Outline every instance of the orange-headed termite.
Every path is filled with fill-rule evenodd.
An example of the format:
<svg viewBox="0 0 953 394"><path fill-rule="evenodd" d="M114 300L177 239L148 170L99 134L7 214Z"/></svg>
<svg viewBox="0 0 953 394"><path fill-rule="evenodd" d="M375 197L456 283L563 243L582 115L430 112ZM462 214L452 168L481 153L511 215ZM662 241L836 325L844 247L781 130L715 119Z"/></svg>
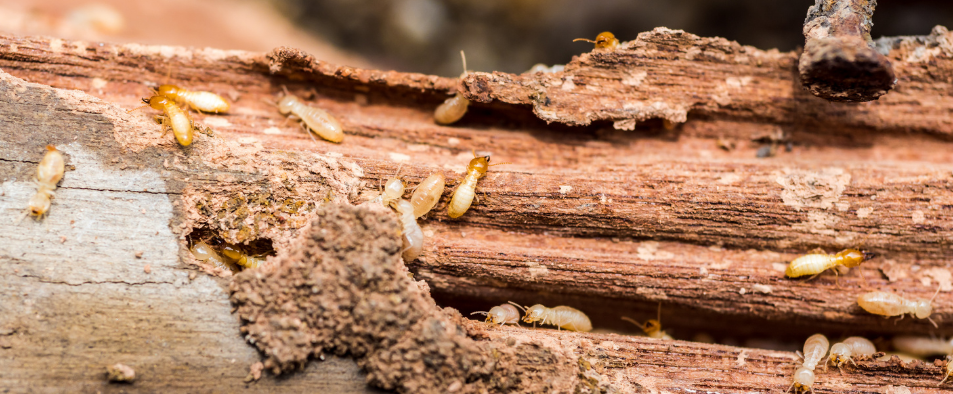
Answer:
<svg viewBox="0 0 953 394"><path fill-rule="evenodd" d="M227 259L232 262L245 268L258 268L264 264L265 260L266 259L249 255L234 245L226 244L222 248L222 255Z"/></svg>
<svg viewBox="0 0 953 394"><path fill-rule="evenodd" d="M412 204L406 200L400 199L391 204L397 212L402 226L402 231L403 247L402 256L405 262L411 262L419 256L422 250L423 244L423 233L414 216L414 212Z"/></svg>
<svg viewBox="0 0 953 394"><path fill-rule="evenodd" d="M519 325L520 315L519 310L511 304L501 304L503 305L495 306L488 311L480 311L472 312L471 315L476 314L482 314L487 316L485 322L489 324L500 324L501 326L505 324L514 324Z"/></svg>
<svg viewBox="0 0 953 394"><path fill-rule="evenodd" d="M786 392L795 389L795 392L806 391L812 391L812 387L815 380L815 375L814 371L817 365L824 357L827 353L829 346L829 342L823 334L815 334L808 338L804 345L803 354L797 353L803 358L803 364L796 369L793 378L793 383Z"/></svg>
<svg viewBox="0 0 953 394"><path fill-rule="evenodd" d="M649 319L643 324L633 319L626 317L621 318L634 324L644 331L647 336L652 338L661 339L672 340L673 338L661 329L660 317L661 309L661 302L659 306L657 319Z"/></svg>
<svg viewBox="0 0 953 394"><path fill-rule="evenodd" d="M29 201L29 213L40 218L49 211L51 204L51 198L55 195L54 191L65 172L65 161L63 156L53 145L46 145L47 151L38 166L35 181L38 187L36 194Z"/></svg>
<svg viewBox="0 0 953 394"><path fill-rule="evenodd" d="M231 263L226 261L213 247L202 241L199 241L194 243L190 250L193 256L200 261L212 264L213 267L224 269L229 269L234 271L238 271L238 267Z"/></svg>
<svg viewBox="0 0 953 394"><path fill-rule="evenodd" d="M595 48L600 49L613 49L618 48L620 44L619 40L615 37L613 33L606 31L601 33L597 36L595 40L588 39L584 38L578 38L573 40L573 42L580 41L584 41L589 42L595 44Z"/></svg>
<svg viewBox="0 0 953 394"><path fill-rule="evenodd" d="M864 355L873 355L876 351L876 347L871 341L865 338L856 336L848 338L841 342L834 344L830 349L830 354L828 358L828 362L833 364L840 369L848 361L856 366L853 357ZM828 365L825 362L825 368Z"/></svg>
<svg viewBox="0 0 953 394"><path fill-rule="evenodd" d="M810 275L818 275L823 272L840 265L851 268L859 266L862 263L875 257L874 253L852 249L847 249L835 254L830 254L819 252L810 253L799 257L791 261L786 270L785 275L792 278ZM866 283L866 278L860 273Z"/></svg>
<svg viewBox="0 0 953 394"><path fill-rule="evenodd" d="M918 357L923 357L953 354L953 339L948 340L932 337L902 336L897 336L892 339L893 347L898 351Z"/></svg>
<svg viewBox="0 0 953 394"><path fill-rule="evenodd" d="M909 314L919 319L928 319L935 327L939 326L929 317L932 313L932 302L938 294L940 290L939 287L931 300L919 299L920 300L906 299L901 296L891 293L876 291L865 293L858 297L858 304L865 310L870 313L880 315L887 317L898 316Z"/></svg>
<svg viewBox="0 0 953 394"><path fill-rule="evenodd" d="M564 329L572 331L578 331L587 332L592 330L591 321L584 313L574 308L566 306L559 306L552 308L548 308L540 304L534 305L528 308L523 307L515 303L511 302L509 303L518 307L524 311L525 315L522 320L527 323L531 323L540 322L540 324L548 324L556 326L559 329Z"/></svg>
<svg viewBox="0 0 953 394"><path fill-rule="evenodd" d="M204 91L193 91L185 89L175 85L168 84L160 85L157 91L157 95L163 96L187 105L197 111L213 113L223 113L228 111L230 107L229 103L223 98L217 94Z"/></svg>
<svg viewBox="0 0 953 394"><path fill-rule="evenodd" d="M441 173L434 173L419 183L416 187L410 201L414 209L414 216L418 218L428 213L437 203L444 192L445 184L445 176Z"/></svg>
<svg viewBox="0 0 953 394"><path fill-rule="evenodd" d="M470 101L466 98L458 91L454 96L445 100L442 104L438 106L434 113L434 120L440 124L451 124L457 121L463 117L467 111ZM467 76L466 62L464 52L460 51L463 63L464 72L460 77L461 79Z"/></svg>
<svg viewBox="0 0 953 394"><path fill-rule="evenodd" d="M473 154L475 158L471 160L466 169L466 175L464 179L454 192L448 207L448 215L452 218L457 218L463 215L469 208L474 198L477 184L479 179L485 176L489 167L508 163L489 164L490 156L483 156L477 157L474 150Z"/></svg>
<svg viewBox="0 0 953 394"><path fill-rule="evenodd" d="M167 120L178 143L183 146L188 146L192 143L193 137L193 127L192 122L187 113L178 106L173 99L159 95L153 95L150 99L143 98L142 101L152 108L161 111L166 116L163 118L159 118L161 124L165 124ZM131 112L145 107L144 106L128 111Z"/></svg>
<svg viewBox="0 0 953 394"><path fill-rule="evenodd" d="M344 137L343 128L338 120L322 109L310 106L302 102L295 96L287 94L279 100L278 107L280 113L287 115L291 114L301 119L307 129L328 141L338 143L342 141ZM315 138L309 133L313 139Z"/></svg>

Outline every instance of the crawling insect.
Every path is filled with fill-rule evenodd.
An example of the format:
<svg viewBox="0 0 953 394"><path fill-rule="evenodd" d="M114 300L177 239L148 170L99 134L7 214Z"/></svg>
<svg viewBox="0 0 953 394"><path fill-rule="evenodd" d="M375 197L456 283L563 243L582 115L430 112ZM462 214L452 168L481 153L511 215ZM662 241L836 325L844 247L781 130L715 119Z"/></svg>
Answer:
<svg viewBox="0 0 953 394"><path fill-rule="evenodd" d="M595 40L592 40L584 38L578 38L573 40L573 42L579 41L583 41L588 42L595 44L595 48L600 49L614 49L618 48L620 44L619 40L615 37L613 33L606 31L601 33L597 36Z"/></svg>
<svg viewBox="0 0 953 394"><path fill-rule="evenodd" d="M405 183L398 177L400 170L400 165L395 175L395 176L387 181L381 194L372 201L380 203L385 206L389 206L394 201L402 197L405 190Z"/></svg>
<svg viewBox="0 0 953 394"><path fill-rule="evenodd" d="M236 264L245 268L258 268L264 264L265 259L258 257L249 255L234 245L226 244L222 246L222 255L228 260Z"/></svg>
<svg viewBox="0 0 953 394"><path fill-rule="evenodd" d="M39 217L41 217L49 211L51 204L51 198L55 195L54 191L65 172L65 161L63 155L52 145L46 145L47 152L38 165L35 181L38 186L37 192L29 201L29 214Z"/></svg>
<svg viewBox="0 0 953 394"><path fill-rule="evenodd" d="M953 339L945 340L937 338L909 336L897 336L892 339L893 347L897 350L904 353L919 357L923 357L953 354Z"/></svg>
<svg viewBox="0 0 953 394"><path fill-rule="evenodd" d="M278 105L279 112L284 115L290 115L300 118L306 128L315 134L328 141L338 143L343 141L344 136L343 129L339 121L327 112L322 109L310 106L302 102L294 95L287 94L279 100ZM313 140L314 138L313 134L309 133Z"/></svg>
<svg viewBox="0 0 953 394"><path fill-rule="evenodd" d="M540 322L540 324L548 324L557 326L557 329L566 329L572 331L576 331L587 332L592 330L591 320L584 313L574 308L566 306L559 306L552 308L548 308L540 304L534 305L528 308L519 305L513 302L508 302L521 309L526 313L522 320L527 323L531 323Z"/></svg>
<svg viewBox="0 0 953 394"><path fill-rule="evenodd" d="M401 199L391 204L397 212L402 226L402 231L403 247L402 256L405 262L410 262L417 258L421 253L423 244L423 233L415 218L412 204L406 200Z"/></svg>
<svg viewBox="0 0 953 394"><path fill-rule="evenodd" d="M418 218L428 213L437 203L444 192L445 184L445 176L441 173L434 173L419 183L414 191L410 201L414 209L414 216Z"/></svg>
<svg viewBox="0 0 953 394"><path fill-rule="evenodd" d="M859 266L862 263L877 256L873 253L851 249L846 249L836 254L828 254L821 251L816 251L802 256L792 260L785 271L785 275L792 278L810 275L816 276L825 271L840 265L851 268ZM866 283L866 278L860 273Z"/></svg>
<svg viewBox="0 0 953 394"><path fill-rule="evenodd" d="M464 179L454 192L448 207L448 215L452 218L457 218L463 215L469 208L474 198L477 184L479 179L485 176L489 167L508 163L489 164L490 156L477 157L474 150L473 154L474 158L469 163L466 170L466 175Z"/></svg>
<svg viewBox="0 0 953 394"><path fill-rule="evenodd" d="M171 128L176 139L181 146L188 146L192 143L193 137L193 124L187 113L178 106L173 99L159 95L153 95L150 99L143 98L142 101L152 108L163 112L164 116L159 118L161 124L167 120ZM145 106L129 111L130 112L146 107Z"/></svg>
<svg viewBox="0 0 953 394"><path fill-rule="evenodd" d="M929 317L932 313L932 302L939 293L940 287L937 291L930 300L918 299L920 300L909 300L895 294L879 291L868 292L859 296L857 302L863 309L870 313L884 316L886 317L910 315L919 319L928 319L935 327L939 326Z"/></svg>
<svg viewBox="0 0 953 394"><path fill-rule="evenodd" d="M952 376L953 376L953 355L948 355L946 358L947 363L945 369L944 377L937 386L941 386L946 380Z"/></svg>
<svg viewBox="0 0 953 394"><path fill-rule="evenodd" d="M489 324L500 324L500 326L507 324L512 324L519 325L520 315L519 310L511 304L503 304L492 308L491 308L489 312L481 311L472 312L471 315L476 314L482 314L487 316L485 322Z"/></svg>
<svg viewBox="0 0 953 394"><path fill-rule="evenodd" d="M176 85L166 84L159 86L156 94L173 100L179 103L183 103L195 110L200 112L219 113L223 113L228 111L230 107L229 103L219 95L214 93L203 91L193 91L182 88Z"/></svg>
<svg viewBox="0 0 953 394"><path fill-rule="evenodd" d="M192 254L197 260L210 263L216 268L229 269L234 271L238 270L236 266L228 262L219 255L213 247L202 241L199 241L194 243L190 250Z"/></svg>
<svg viewBox="0 0 953 394"><path fill-rule="evenodd" d="M463 96L458 90L454 96L445 100L442 104L438 106L434 113L434 120L439 124L451 124L456 122L464 116L467 111L470 101ZM467 74L466 62L464 52L460 51L463 63L464 72L461 74L460 79L466 78Z"/></svg>
<svg viewBox="0 0 953 394"><path fill-rule="evenodd" d="M793 388L796 392L805 391L809 392L813 391L812 387L815 380L815 375L814 371L817 365L824 357L827 353L829 346L829 342L823 334L815 334L808 338L805 343L803 350L803 356L799 351L798 355L803 358L803 364L795 370L792 384L786 392Z"/></svg>
<svg viewBox="0 0 953 394"><path fill-rule="evenodd" d="M841 342L834 344L830 349L830 354L828 358L828 363L825 364L825 371L829 362L841 369L842 365L849 361L851 364L856 365L852 357L863 355L873 355L876 351L876 346L869 340L862 337L853 336L848 338Z"/></svg>
<svg viewBox="0 0 953 394"><path fill-rule="evenodd" d="M659 339L672 340L673 338L661 329L660 317L661 309L661 302L659 306L657 319L650 319L645 322L647 323L642 324L635 320L627 317L622 317L622 319L631 322L643 330L648 337Z"/></svg>

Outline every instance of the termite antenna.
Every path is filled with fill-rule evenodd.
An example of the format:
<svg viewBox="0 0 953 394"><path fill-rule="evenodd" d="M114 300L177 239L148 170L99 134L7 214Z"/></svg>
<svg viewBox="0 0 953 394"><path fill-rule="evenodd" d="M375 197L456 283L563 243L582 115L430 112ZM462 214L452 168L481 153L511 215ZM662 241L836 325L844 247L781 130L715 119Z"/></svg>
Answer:
<svg viewBox="0 0 953 394"><path fill-rule="evenodd" d="M864 281L867 288L871 287L865 276L863 273L863 269L862 268L858 266L857 269L859 274L862 278Z"/></svg>
<svg viewBox="0 0 953 394"><path fill-rule="evenodd" d="M143 108L149 107L149 105L145 105L132 109L133 110L128 110L127 113L130 113L139 110ZM144 98L143 100L145 100Z"/></svg>
<svg viewBox="0 0 953 394"><path fill-rule="evenodd" d="M472 312L471 315L476 314L481 314L486 315L489 313L486 311L475 311L477 312Z"/></svg>
<svg viewBox="0 0 953 394"><path fill-rule="evenodd" d="M285 85L282 85L282 88L285 94L285 96L291 95L290 94L288 90Z"/></svg>
<svg viewBox="0 0 953 394"><path fill-rule="evenodd" d="M275 107L279 107L278 106L277 104L265 99L266 98L260 98L260 100L271 106Z"/></svg>
<svg viewBox="0 0 953 394"><path fill-rule="evenodd" d="M931 319L933 318L927 317L927 320L934 325L935 328L939 328L938 327L937 323L934 323L936 322Z"/></svg>
<svg viewBox="0 0 953 394"><path fill-rule="evenodd" d="M660 327L661 327L661 307L662 303L660 301L658 305L657 317L657 321Z"/></svg>
<svg viewBox="0 0 953 394"><path fill-rule="evenodd" d="M524 307L514 302L510 301L508 301L508 303L513 305L519 308L525 313L527 313L527 309Z"/></svg>
<svg viewBox="0 0 953 394"><path fill-rule="evenodd" d="M931 302L935 299L942 288L942 286L938 284L938 288L934 295L933 296L930 300L931 305L933 303Z"/></svg>
<svg viewBox="0 0 953 394"><path fill-rule="evenodd" d="M402 167L402 163L400 163L396 172L395 171L394 179L395 177L396 179L400 172Z"/></svg>
<svg viewBox="0 0 953 394"><path fill-rule="evenodd" d="M585 38L576 38L578 39L574 39L573 42L582 41L583 41L595 44L597 42L594 40L589 39Z"/></svg>
<svg viewBox="0 0 953 394"><path fill-rule="evenodd" d="M463 71L462 77L464 77L469 74L468 73L466 61L465 54L463 50L461 50L460 53L461 55L464 72Z"/></svg>
<svg viewBox="0 0 953 394"><path fill-rule="evenodd" d="M638 327L644 331L645 331L645 325L644 325L633 319L628 317L623 316L621 319L629 322L634 324Z"/></svg>
<svg viewBox="0 0 953 394"><path fill-rule="evenodd" d="M510 162L504 162L502 163L498 163L487 165L490 166L495 166L509 164L514 164Z"/></svg>

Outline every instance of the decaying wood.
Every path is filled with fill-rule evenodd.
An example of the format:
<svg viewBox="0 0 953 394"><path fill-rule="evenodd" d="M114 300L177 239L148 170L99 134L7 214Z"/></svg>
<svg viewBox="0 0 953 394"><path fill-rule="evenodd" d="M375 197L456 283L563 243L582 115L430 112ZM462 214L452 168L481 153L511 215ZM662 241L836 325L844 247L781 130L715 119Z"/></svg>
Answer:
<svg viewBox="0 0 953 394"><path fill-rule="evenodd" d="M942 284L933 318L952 319L949 270L953 171L949 135L953 130L953 50L950 32L938 27L928 36L881 40L897 72L898 87L874 103L830 103L800 89L795 54L765 51L661 28L628 42L619 52L596 51L579 56L558 74L471 73L465 80L333 66L286 47L269 54L0 36L0 105L2 109L3 217L5 241L0 257L10 268L4 300L17 307L1 321L10 331L11 354L31 360L17 373L0 375L18 385L47 382L53 365L70 359L70 378L101 385L105 365L120 362L135 367L136 356L163 367L137 377L136 385L153 386L176 379L186 391L227 367L237 382L256 355L241 342L219 281L203 275L189 283L188 236L201 228L236 244L267 238L281 254L291 250L300 229L327 200L363 202L398 168L411 186L434 171L444 171L451 182L443 201L423 224L426 253L410 267L442 303L468 313L509 299L522 303L570 304L590 313L597 328L635 331L619 319L622 310L643 321L663 301L663 324L681 339L700 329L797 343L812 332L878 334L932 332L925 322L907 318L896 323L865 315L853 305L862 283L854 271L840 278L840 287L826 275L809 282L782 279L779 264L813 248L865 247L882 255L863 267L872 287L926 298ZM512 328L480 334L475 323L462 322L478 340L544 340L557 361L567 362L583 343L615 367L608 376L648 387L713 387L786 388L790 354L677 341L665 344L616 334L573 334ZM170 82L220 93L234 102L230 115L193 115L204 131L190 148L181 148L151 120L151 110L128 113L157 83L164 83L170 65L176 70ZM935 387L940 366L919 364L903 369L863 363L861 369L819 380L817 388L851 392L877 386ZM32 170L47 143L62 147L70 166L46 221L14 224L30 195ZM272 106L284 88L339 117L347 134L343 144L316 143ZM493 168L480 183L481 200L460 220L448 220L444 206L473 149L513 164ZM49 327L74 327L116 309L119 328L102 334L144 344L145 338L168 338L169 347L109 346L94 355L103 365L89 363L89 346L107 342L91 334L76 334L71 345L54 341L68 334ZM431 111L459 86L474 102L465 118L451 127L434 125ZM771 159L755 160L756 139L781 132L794 148ZM185 360L196 375L176 376L168 359ZM35 353L32 342L66 355L58 361ZM176 307L177 314L139 312L151 306ZM718 149L719 138L738 142L734 151ZM758 377L759 362L774 372L771 378ZM258 387L295 383L267 378ZM668 131L656 117L681 124ZM703 370L699 358L715 360L711 370ZM218 348L245 358L215 355ZM133 257L148 245L156 251Z"/></svg>
<svg viewBox="0 0 953 394"><path fill-rule="evenodd" d="M876 0L818 0L809 10L804 24L805 46L800 58L798 68L802 84L814 95L832 101L864 102L874 100L887 93L896 84L896 77L889 60L878 51L871 38L870 33Z"/></svg>

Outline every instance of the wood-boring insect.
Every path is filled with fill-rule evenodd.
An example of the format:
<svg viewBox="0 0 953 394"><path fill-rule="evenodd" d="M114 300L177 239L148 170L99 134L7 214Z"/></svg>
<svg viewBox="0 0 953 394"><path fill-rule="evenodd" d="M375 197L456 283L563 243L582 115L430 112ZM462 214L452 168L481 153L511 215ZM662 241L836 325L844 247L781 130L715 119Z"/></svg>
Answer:
<svg viewBox="0 0 953 394"><path fill-rule="evenodd" d="M228 244L222 246L221 253L228 260L236 264L245 268L259 268L264 264L265 259L256 256L252 256L247 254L236 246Z"/></svg>
<svg viewBox="0 0 953 394"><path fill-rule="evenodd" d="M829 342L823 334L815 334L808 338L805 342L802 355L799 351L798 354L803 360L802 365L796 369L793 378L793 383L786 392L793 388L796 392L804 391L808 392L813 391L812 387L815 380L815 375L814 371L817 365L824 357L827 353L829 346Z"/></svg>
<svg viewBox="0 0 953 394"><path fill-rule="evenodd" d="M418 218L428 213L437 203L444 192L445 184L445 176L441 173L434 173L419 183L416 187L410 201L413 206L414 212L414 216Z"/></svg>
<svg viewBox="0 0 953 394"><path fill-rule="evenodd" d="M870 313L880 315L887 317L898 316L902 317L907 314L920 319L928 319L935 327L939 326L929 317L932 313L932 302L939 293L940 287L930 300L918 299L919 300L908 299L896 294L880 291L876 291L865 293L859 296L857 302L863 309Z"/></svg>
<svg viewBox="0 0 953 394"><path fill-rule="evenodd" d="M400 165L393 178L389 179L385 184L382 193L375 199L373 201L380 203L385 206L389 206L393 202L403 196L405 189L405 183L398 177L400 170Z"/></svg>
<svg viewBox="0 0 953 394"><path fill-rule="evenodd" d="M163 125L167 121L172 130L175 137L179 144L183 146L189 146L193 140L193 124L187 113L178 106L173 99L159 95L154 95L147 99L143 97L142 101L152 108L161 111L166 117L156 117ZM146 107L144 106L128 111L131 112Z"/></svg>
<svg viewBox="0 0 953 394"><path fill-rule="evenodd" d="M466 169L466 175L464 179L454 192L448 207L448 215L452 218L457 218L463 215L469 208L475 196L476 188L479 179L485 176L487 171L490 166L502 165L507 163L489 164L490 156L485 156L477 157L474 150L474 158L469 163Z"/></svg>
<svg viewBox="0 0 953 394"><path fill-rule="evenodd" d="M846 249L835 254L828 254L818 250L808 254L799 257L791 261L786 270L785 275L792 278L810 275L816 276L825 271L840 265L851 268L859 266L862 263L877 256L873 253L851 249ZM866 283L866 278L860 273Z"/></svg>
<svg viewBox="0 0 953 394"><path fill-rule="evenodd" d="M402 231L403 247L402 256L405 262L409 262L414 260L420 255L423 245L423 233L415 218L412 204L406 200L401 199L391 204L397 212L402 226Z"/></svg>
<svg viewBox="0 0 953 394"><path fill-rule="evenodd" d="M501 326L505 324L512 324L519 325L520 313L517 308L510 304L501 304L503 305L495 306L488 311L480 311L472 312L471 315L476 314L481 314L486 315L485 322L489 324L498 324Z"/></svg>
<svg viewBox="0 0 953 394"><path fill-rule="evenodd" d="M830 354L828 358L828 362L833 364L841 370L842 365L848 362L856 366L853 357L864 355L873 355L876 351L876 346L869 340L862 337L853 336L845 339L844 341L834 344L830 349ZM825 363L825 370L828 364Z"/></svg>
<svg viewBox="0 0 953 394"><path fill-rule="evenodd" d="M564 329L572 331L576 331L587 332L592 330L591 320L585 314L577 309L566 306L559 306L552 308L548 308L540 304L534 305L528 308L519 305L513 302L508 302L521 309L526 313L522 320L527 323L533 323L535 328L535 323L546 324L557 326L557 329Z"/></svg>
<svg viewBox="0 0 953 394"><path fill-rule="evenodd" d="M51 204L51 198L55 195L54 191L65 172L65 160L62 154L52 145L46 145L47 151L38 166L35 181L38 187L36 194L29 201L29 206L28 210L29 214L39 217L41 217L49 211Z"/></svg>
<svg viewBox="0 0 953 394"><path fill-rule="evenodd" d="M673 338L661 329L660 317L661 309L661 302L659 306L657 319L649 319L643 324L633 319L626 317L622 317L622 319L631 322L643 330L648 337L659 339L672 340Z"/></svg>
<svg viewBox="0 0 953 394"><path fill-rule="evenodd" d="M440 105L436 109L434 113L434 120L439 124L450 124L454 123L463 117L467 111L470 101L466 98L459 91L452 97L447 99ZM463 63L464 72L461 74L460 79L466 78L467 74L466 62L464 52L460 51Z"/></svg>
<svg viewBox="0 0 953 394"><path fill-rule="evenodd" d="M948 355L946 358L947 363L945 368L944 377L938 384L938 387L942 385L946 380L952 376L953 376L953 355Z"/></svg>
<svg viewBox="0 0 953 394"><path fill-rule="evenodd" d="M344 137L343 128L338 120L323 109L310 106L304 103L294 95L287 94L279 100L278 105L279 112L284 115L292 115L300 119L303 123L305 128L324 139L333 142L338 143L342 141ZM312 133L308 134L314 139Z"/></svg>
<svg viewBox="0 0 953 394"><path fill-rule="evenodd" d="M193 91L182 88L176 85L165 84L158 87L157 94L187 105L193 109L200 112L219 113L223 113L228 111L230 107L229 103L219 95L214 93L203 91Z"/></svg>
<svg viewBox="0 0 953 394"><path fill-rule="evenodd" d="M953 354L953 339L947 340L929 337L905 336L897 336L892 339L893 347L898 351L918 357L924 357L940 355L946 355Z"/></svg>
<svg viewBox="0 0 953 394"><path fill-rule="evenodd" d="M198 260L204 262L211 263L215 268L228 269L235 271L239 269L229 262L226 261L213 247L202 241L199 241L194 243L190 250L193 256Z"/></svg>
<svg viewBox="0 0 953 394"><path fill-rule="evenodd" d="M573 42L579 41L583 41L588 42L595 44L595 48L600 49L614 49L618 48L620 44L619 40L615 37L613 33L606 31L601 33L597 36L595 40L584 38L578 38L573 40Z"/></svg>

